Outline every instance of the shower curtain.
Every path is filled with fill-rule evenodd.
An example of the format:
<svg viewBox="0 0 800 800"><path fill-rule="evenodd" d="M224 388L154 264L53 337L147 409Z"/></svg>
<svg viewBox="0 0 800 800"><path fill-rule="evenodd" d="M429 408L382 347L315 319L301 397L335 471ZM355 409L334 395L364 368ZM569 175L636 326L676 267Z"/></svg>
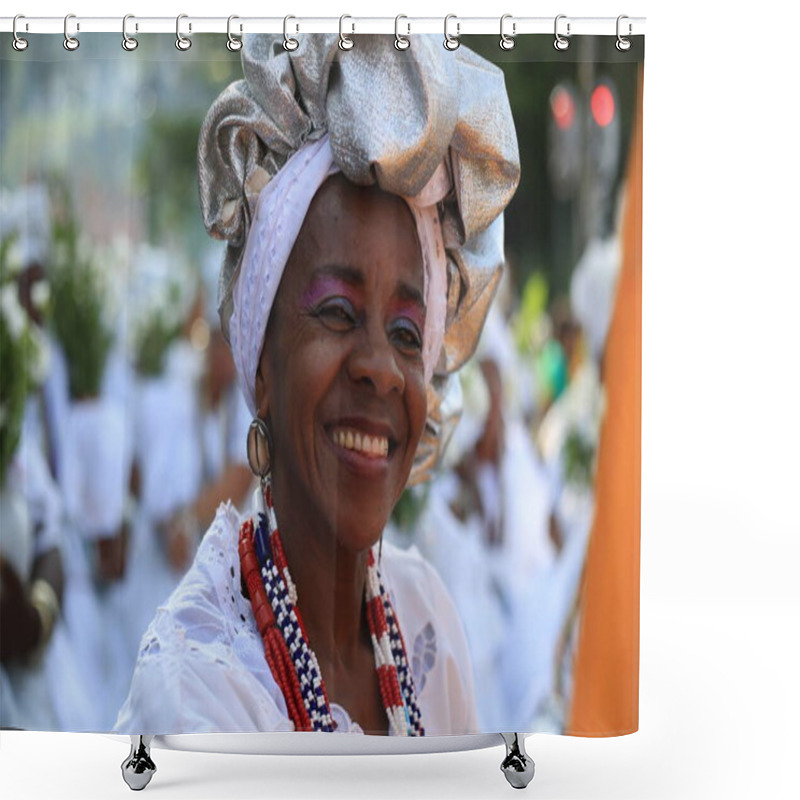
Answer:
<svg viewBox="0 0 800 800"><path fill-rule="evenodd" d="M220 187L214 226L204 177L208 110L227 87L253 77L220 35L198 34L183 52L168 34L143 35L136 50L121 49L119 34L87 34L71 53L57 36L34 37L22 53L0 36L0 612L0 726L35 730L167 733L291 730L316 701L288 696L314 666L329 689L338 685L312 657L319 628L295 624L310 655L296 658L288 638L286 665L276 667L234 542L226 549L216 542L225 525L237 534L260 491L248 453L253 421L225 317L225 277L242 269L244 244L224 232L230 199ZM393 505L374 552L386 578L384 627L364 621L365 643L386 641L397 674L399 725L429 735L517 731L608 737L637 731L641 360L641 218L643 37L622 53L611 36L576 36L563 52L539 35L517 37L513 50L499 49L496 36L468 36L454 52L412 36L409 54L378 46L380 59L414 59L415 49L480 67L507 96L513 144L494 142L485 104L472 110L470 132L519 169L500 219L503 264L485 285L454 255L447 264L448 332L462 292L482 297L457 368L436 372L427 390L428 419L408 485ZM447 250L459 251L486 202L471 195L470 173L448 154L445 187L432 207ZM275 124L246 156L247 227L254 225L258 196L295 152ZM292 81L260 88L260 108L286 101L309 118L308 140L333 109L302 84L298 67ZM321 46L331 84L346 94L356 73L341 65L372 46L358 34L351 50ZM270 694L278 711L270 718L237 717L228 698L247 689ZM401 88L431 101L420 113L429 115L444 82L420 56L417 81ZM331 729L387 733L365 724L330 692ZM278 583L266 585L304 607L287 574L302 570L274 551ZM418 108L396 108L386 128L398 138L415 124ZM330 123L334 165L318 184L352 169ZM368 453L367 439L342 430L331 439L341 451ZM480 80L459 85L461 121ZM238 130L214 140L221 153L234 154ZM253 87L241 89L236 114L250 115ZM355 185L386 181L386 171L372 167ZM276 39L269 45L282 64L296 57ZM361 81L380 90L369 71L383 64L365 59ZM423 252L423 214L409 201ZM401 250L405 240L386 233L386 252ZM472 146L454 135L447 154ZM384 440L369 431L377 459ZM403 198L434 184L427 176ZM299 54L318 35L303 34ZM386 434L387 460L395 444Z"/></svg>

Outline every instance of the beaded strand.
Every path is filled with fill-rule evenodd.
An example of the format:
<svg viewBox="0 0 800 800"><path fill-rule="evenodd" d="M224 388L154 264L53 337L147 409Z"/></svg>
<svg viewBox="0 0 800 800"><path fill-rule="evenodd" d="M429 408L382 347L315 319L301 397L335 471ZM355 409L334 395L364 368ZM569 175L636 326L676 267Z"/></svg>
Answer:
<svg viewBox="0 0 800 800"><path fill-rule="evenodd" d="M242 524L239 537L239 553L243 578L249 594L268 665L285 698L288 714L298 731L333 731L335 727L330 710L330 704L316 655L309 645L307 632L297 605L297 592L289 571L272 502L271 486L268 478L258 498L255 515ZM402 736L423 736L424 731L404 643L390 599L382 583L374 554L371 549L368 554L365 593L368 623L375 656L376 673L391 733Z"/></svg>

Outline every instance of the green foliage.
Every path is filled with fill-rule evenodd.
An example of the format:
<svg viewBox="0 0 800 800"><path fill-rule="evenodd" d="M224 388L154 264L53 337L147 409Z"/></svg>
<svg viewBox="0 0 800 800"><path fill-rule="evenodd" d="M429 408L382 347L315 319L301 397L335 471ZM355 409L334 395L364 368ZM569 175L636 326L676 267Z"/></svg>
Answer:
<svg viewBox="0 0 800 800"><path fill-rule="evenodd" d="M163 241L179 231L194 231L198 229L201 213L199 207L197 183L197 143L199 126L196 114L180 115L168 108L164 113L155 115L146 129L144 140L137 156L136 167L136 180L140 190L149 198L146 207L149 239L153 241Z"/></svg>
<svg viewBox="0 0 800 800"><path fill-rule="evenodd" d="M176 321L170 318L176 315L159 312L152 315L142 327L137 336L136 349L136 369L142 375L150 377L160 376L163 372L165 357L170 346L180 335L182 325L180 320Z"/></svg>
<svg viewBox="0 0 800 800"><path fill-rule="evenodd" d="M513 322L513 333L518 352L526 354L533 354L535 350L534 335L538 323L546 311L548 299L548 289L547 280L543 273L535 272L527 280L523 290L518 313Z"/></svg>
<svg viewBox="0 0 800 800"><path fill-rule="evenodd" d="M412 535L419 519L426 505L427 505L430 483L426 482L422 484L407 488L403 493L392 511L391 519L401 534Z"/></svg>
<svg viewBox="0 0 800 800"><path fill-rule="evenodd" d="M61 188L60 212L53 225L51 284L54 300L52 310L52 328L64 352L68 368L70 396L75 399L94 397L99 395L107 357L112 343L112 335L105 317L105 292L101 274L89 254L80 246L78 225L74 217L68 192Z"/></svg>
<svg viewBox="0 0 800 800"><path fill-rule="evenodd" d="M591 487L593 482L595 455L596 448L592 442L578 431L574 430L568 434L564 447L564 461L565 475L568 482L580 486Z"/></svg>
<svg viewBox="0 0 800 800"><path fill-rule="evenodd" d="M17 301L17 276L10 262L9 257L15 236L9 236L0 240L0 487L4 484L8 468L19 443L27 395L35 382L36 366L39 356L38 343L27 315Z"/></svg>

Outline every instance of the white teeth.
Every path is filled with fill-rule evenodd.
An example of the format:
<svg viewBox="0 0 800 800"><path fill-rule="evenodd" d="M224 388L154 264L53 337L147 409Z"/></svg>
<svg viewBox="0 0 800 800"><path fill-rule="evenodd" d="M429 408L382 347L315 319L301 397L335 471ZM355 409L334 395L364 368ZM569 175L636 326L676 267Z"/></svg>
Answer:
<svg viewBox="0 0 800 800"><path fill-rule="evenodd" d="M356 431L348 429L336 429L333 433L334 442L341 447L375 457L387 456L389 444L387 438L382 436L372 436Z"/></svg>

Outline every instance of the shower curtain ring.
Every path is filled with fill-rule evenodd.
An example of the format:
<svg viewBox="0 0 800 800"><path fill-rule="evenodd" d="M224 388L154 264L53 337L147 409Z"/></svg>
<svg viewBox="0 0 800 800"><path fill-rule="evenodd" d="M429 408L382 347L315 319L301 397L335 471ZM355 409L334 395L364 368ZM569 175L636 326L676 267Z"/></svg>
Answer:
<svg viewBox="0 0 800 800"><path fill-rule="evenodd" d="M516 22L512 22L512 32L510 36L504 32L504 24L506 19L512 19L512 14L505 14L501 17L500 24L500 40L499 44L500 48L507 51L513 49L515 46L516 26Z"/></svg>
<svg viewBox="0 0 800 800"><path fill-rule="evenodd" d="M355 42L343 33L343 24L345 19L353 19L349 14L345 14L340 17L339 24L339 40L338 45L341 50L346 51L351 50ZM355 31L355 25L351 24L351 33Z"/></svg>
<svg viewBox="0 0 800 800"><path fill-rule="evenodd" d="M567 22L566 29L566 38L559 33L559 21L562 19L567 19L567 15L560 14L555 17L554 30L555 39L553 44L556 50L563 51L568 49L570 43L568 38L571 34L571 25L569 21Z"/></svg>
<svg viewBox="0 0 800 800"><path fill-rule="evenodd" d="M77 38L70 36L68 29L69 20L77 16L74 14L67 14L64 19L64 38L63 47L67 50L71 52L77 49L80 43ZM76 23L76 30L80 31L79 23Z"/></svg>
<svg viewBox="0 0 800 800"><path fill-rule="evenodd" d="M228 40L226 44L227 49L231 52L236 52L240 51L243 45L242 39L236 37L232 34L231 25L232 21L240 18L234 14L228 17L227 28L227 34ZM243 27L240 23L240 34L242 33Z"/></svg>
<svg viewBox="0 0 800 800"><path fill-rule="evenodd" d="M16 51L21 52L25 50L28 47L29 41L19 36L17 32L17 21L20 19L25 19L24 15L19 14L14 17L12 27L13 37L12 46Z"/></svg>
<svg viewBox="0 0 800 800"><path fill-rule="evenodd" d="M121 45L123 49L129 52L134 51L138 46L138 39L128 36L127 31L127 20L136 18L131 14L127 14L123 17L122 28L122 40ZM138 32L138 22L136 25L136 29Z"/></svg>
<svg viewBox="0 0 800 800"><path fill-rule="evenodd" d="M445 36L443 44L446 49L450 51L454 51L461 45L458 37L460 34L460 22L455 14L449 14L445 17L444 24L444 36ZM448 24L450 19L456 19L456 35L451 35L448 30Z"/></svg>
<svg viewBox="0 0 800 800"><path fill-rule="evenodd" d="M622 52L628 51L631 47L631 43L630 39L621 35L621 24L622 20L627 20L630 18L626 15L621 15L617 18L616 29L617 40L615 45L618 50ZM628 22L628 36L630 36L632 32L632 26L630 22Z"/></svg>
<svg viewBox="0 0 800 800"><path fill-rule="evenodd" d="M410 45L410 39L408 38L408 34L410 34L410 23L407 23L407 37L399 34L399 21L402 19L408 19L406 15L402 14L395 17L395 40L394 45L396 49L400 51L408 49Z"/></svg>
<svg viewBox="0 0 800 800"><path fill-rule="evenodd" d="M297 49L299 45L299 41L297 39L293 38L288 35L288 24L289 20L294 20L297 18L288 14L284 19L283 31L284 39L283 46L286 51L293 51ZM299 30L299 26L296 26L296 30Z"/></svg>
<svg viewBox="0 0 800 800"><path fill-rule="evenodd" d="M190 39L182 35L180 29L180 24L182 19L188 18L188 14L179 14L176 19L176 40L175 45L177 49L185 52L190 48L192 43ZM191 32L192 28L191 23L189 23L189 31Z"/></svg>

